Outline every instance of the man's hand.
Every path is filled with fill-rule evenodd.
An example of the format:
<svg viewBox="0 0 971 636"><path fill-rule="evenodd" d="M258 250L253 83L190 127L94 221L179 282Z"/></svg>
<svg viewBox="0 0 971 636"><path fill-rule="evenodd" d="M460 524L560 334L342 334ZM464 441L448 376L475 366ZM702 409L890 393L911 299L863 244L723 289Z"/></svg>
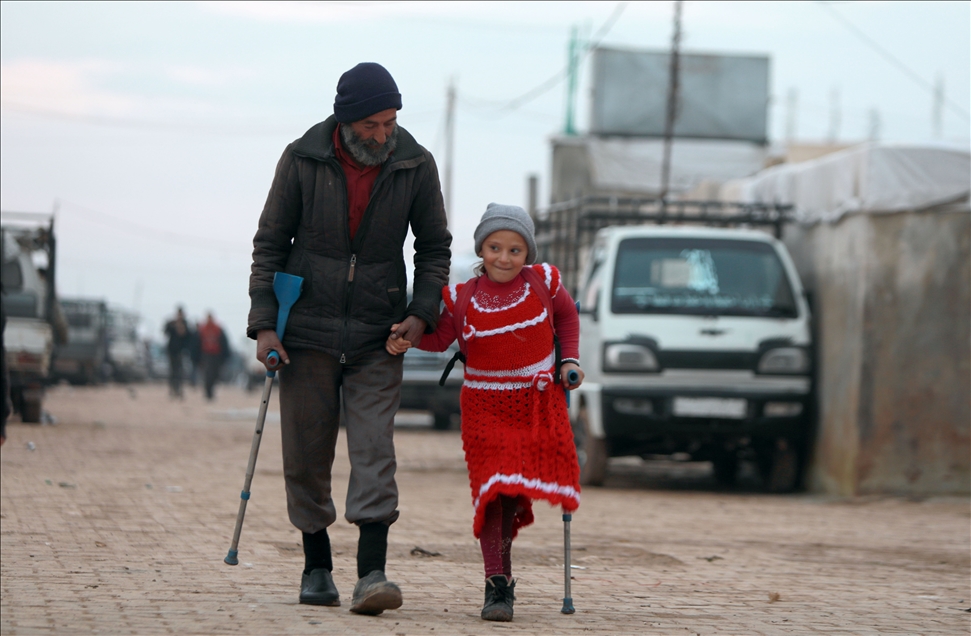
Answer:
<svg viewBox="0 0 971 636"><path fill-rule="evenodd" d="M396 330L400 327L400 323L397 323L391 326L391 334L386 341L386 351L392 355L398 355L406 352L412 345L411 343L400 336L396 335Z"/></svg>
<svg viewBox="0 0 971 636"><path fill-rule="evenodd" d="M290 361L288 355L283 347L274 330L267 329L257 331L257 359L266 367L268 371L274 371L280 368L281 364L274 366L270 366L267 362L267 357L271 351L276 351L282 364L289 364Z"/></svg>
<svg viewBox="0 0 971 636"><path fill-rule="evenodd" d="M562 363L560 373L561 377L561 381L565 389L572 390L580 386L584 378L584 373L580 367L576 364L571 362ZM578 382L571 384L568 377L571 370L577 372L579 376Z"/></svg>
<svg viewBox="0 0 971 636"><path fill-rule="evenodd" d="M426 321L413 315L409 315L399 324L392 327L392 332L390 336L390 340L397 340L402 339L407 341L413 347L417 347L420 343L422 337L427 327Z"/></svg>

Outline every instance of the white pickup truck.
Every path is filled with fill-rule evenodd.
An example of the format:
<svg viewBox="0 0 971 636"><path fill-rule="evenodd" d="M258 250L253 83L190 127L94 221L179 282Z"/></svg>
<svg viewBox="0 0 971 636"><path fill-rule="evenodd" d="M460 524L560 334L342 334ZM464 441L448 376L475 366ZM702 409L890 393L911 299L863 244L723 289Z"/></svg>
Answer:
<svg viewBox="0 0 971 636"><path fill-rule="evenodd" d="M23 422L35 423L41 420L44 388L49 381L55 342L65 342L67 338L67 325L59 307L54 289L55 247L52 215L31 215L4 212L3 226L0 230L2 250L2 300L7 320L4 336L4 345L10 380L11 401L15 411L20 413Z"/></svg>
<svg viewBox="0 0 971 636"><path fill-rule="evenodd" d="M755 460L770 491L789 491L798 485L801 461L809 440L812 404L812 342L809 308L794 266L783 244L764 231L693 226L645 225L602 228L596 235L579 283L581 338L580 353L587 379L574 393L571 406L581 463L581 483L596 485L604 483L610 457L666 455L713 462L717 480L727 484L734 482L741 459Z"/></svg>
<svg viewBox="0 0 971 636"><path fill-rule="evenodd" d="M716 480L729 486L741 472L741 461L754 461L768 490L780 492L798 488L815 425L814 350L809 303L791 259L778 238L791 218L791 205L593 195L557 203L535 213L538 259L558 265L566 287L580 304L580 353L586 381L573 394L571 413L581 466L581 484L602 485L609 471L609 458L626 456L712 462Z"/></svg>

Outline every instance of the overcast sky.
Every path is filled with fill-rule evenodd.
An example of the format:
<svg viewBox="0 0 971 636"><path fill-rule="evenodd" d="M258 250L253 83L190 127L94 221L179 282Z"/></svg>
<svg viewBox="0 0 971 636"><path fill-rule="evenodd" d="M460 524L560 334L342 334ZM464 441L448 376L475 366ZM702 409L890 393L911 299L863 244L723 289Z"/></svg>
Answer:
<svg viewBox="0 0 971 636"><path fill-rule="evenodd" d="M602 45L659 50L671 45L673 3L392 2L236 3L3 3L0 18L0 205L4 211L49 211L58 200L59 291L62 296L98 297L142 313L145 332L158 336L163 320L181 302L194 320L211 309L237 342L245 328L251 241L277 161L285 145L331 113L339 74L361 61L377 61L392 71L404 99L398 121L443 162L446 85L453 77L458 91L452 218L454 252L471 252L472 230L489 201L525 205L527 174L538 173L544 198L548 185L550 137L563 131L566 88L562 78L572 26L588 37L610 25ZM943 139L968 146L971 103L971 11L968 3L783 3L685 2L683 14L684 51L767 54L771 59L770 137L775 144L785 140L789 91L797 91L796 138L816 142L830 136L834 95L838 95L839 141L860 141L870 135L873 111L878 112L882 140L915 143L934 141L933 86L944 84ZM578 124L585 129L590 75L589 58L581 65Z"/></svg>

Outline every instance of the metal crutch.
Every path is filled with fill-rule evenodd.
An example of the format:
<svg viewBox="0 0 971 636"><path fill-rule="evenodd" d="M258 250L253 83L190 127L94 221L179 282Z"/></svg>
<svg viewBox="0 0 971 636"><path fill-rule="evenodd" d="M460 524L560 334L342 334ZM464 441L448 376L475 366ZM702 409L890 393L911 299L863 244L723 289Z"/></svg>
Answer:
<svg viewBox="0 0 971 636"><path fill-rule="evenodd" d="M564 592L563 605L561 609L561 613L566 614L571 614L575 613L571 590L571 546L570 523L572 520L572 514L564 512L562 516L564 524ZM568 373L568 380L571 385L579 380L579 375L576 371L572 370ZM568 407L570 396L569 391L566 391L566 397Z"/></svg>
<svg viewBox="0 0 971 636"><path fill-rule="evenodd" d="M230 565L238 565L238 545L253 477L269 400L276 371L267 371L263 392L250 454L234 533L231 546L224 562ZM274 274L273 287L279 306L276 330L277 337L282 342L290 310L300 295L303 278L278 272ZM267 357L267 362L272 366L279 364L279 353L271 350Z"/></svg>

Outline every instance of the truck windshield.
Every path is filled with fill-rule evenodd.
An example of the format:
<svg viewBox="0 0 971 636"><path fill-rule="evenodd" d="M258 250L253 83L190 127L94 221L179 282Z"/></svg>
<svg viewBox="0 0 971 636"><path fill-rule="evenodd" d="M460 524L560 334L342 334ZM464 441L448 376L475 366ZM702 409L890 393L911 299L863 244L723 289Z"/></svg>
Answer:
<svg viewBox="0 0 971 636"><path fill-rule="evenodd" d="M645 313L753 316L796 318L797 311L788 279L777 254L771 245L757 241L668 237L664 238L632 238L621 241L617 256L610 310L617 314Z"/></svg>

